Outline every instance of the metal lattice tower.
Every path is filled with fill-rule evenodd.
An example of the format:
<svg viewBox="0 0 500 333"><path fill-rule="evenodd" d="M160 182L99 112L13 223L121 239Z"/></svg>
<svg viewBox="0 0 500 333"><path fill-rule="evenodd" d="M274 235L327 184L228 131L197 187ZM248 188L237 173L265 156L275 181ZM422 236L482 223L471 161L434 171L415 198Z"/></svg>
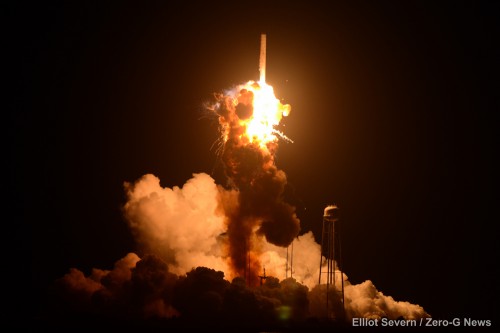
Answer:
<svg viewBox="0 0 500 333"><path fill-rule="evenodd" d="M345 312L344 299L344 286L342 266L339 218L339 208L335 205L329 205L324 210L322 233L321 251L319 281L319 285L321 285L322 277L326 286L326 304L328 317L333 317L334 313L332 304L334 300L329 300L330 295L330 290L333 290L339 297L342 306L340 316L343 317ZM323 266L323 257L325 257L326 263L326 272Z"/></svg>

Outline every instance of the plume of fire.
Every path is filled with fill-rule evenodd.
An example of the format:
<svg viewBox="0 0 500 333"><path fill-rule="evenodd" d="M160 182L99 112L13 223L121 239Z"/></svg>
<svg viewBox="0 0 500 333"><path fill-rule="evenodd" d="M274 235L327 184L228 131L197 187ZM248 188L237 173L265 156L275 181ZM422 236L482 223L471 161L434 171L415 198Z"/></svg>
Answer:
<svg viewBox="0 0 500 333"><path fill-rule="evenodd" d="M276 98L273 87L262 81L256 82L250 81L222 94L216 95L216 99L220 102L215 104L215 108L221 117L219 120L222 130L223 140L225 142L232 138L237 138L242 145L255 144L265 153L273 153L272 147L276 144L279 138L291 142L291 140L280 131L276 129L282 119L290 114L291 108L289 104L283 104ZM234 110L235 114L220 113L221 109ZM220 103L226 103L227 105L221 105Z"/></svg>
<svg viewBox="0 0 500 333"><path fill-rule="evenodd" d="M232 187L238 190L238 204L224 210L227 221L230 262L235 275L246 276L249 283L257 283L260 269L260 255L257 244L259 236L264 236L268 242L280 246L288 246L299 233L300 223L295 213L295 208L284 201L283 195L287 181L285 173L276 167L274 157L280 138L290 141L283 133L276 129L282 119L290 114L291 107L280 102L275 96L273 87L264 82L249 81L221 94L215 95L215 102L210 109L218 115L223 144L221 157L224 164L226 174L230 180Z"/></svg>

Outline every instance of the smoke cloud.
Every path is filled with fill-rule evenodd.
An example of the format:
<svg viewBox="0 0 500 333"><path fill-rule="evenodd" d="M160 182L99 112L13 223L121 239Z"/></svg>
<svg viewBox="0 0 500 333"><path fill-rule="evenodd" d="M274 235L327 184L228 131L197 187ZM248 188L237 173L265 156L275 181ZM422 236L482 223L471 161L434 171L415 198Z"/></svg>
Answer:
<svg viewBox="0 0 500 333"><path fill-rule="evenodd" d="M369 280L356 285L352 285L347 281L345 288L345 300L346 314L349 320L354 317L377 318L387 317L391 319L402 317L409 320L427 317L429 316L421 306L406 302L396 301L390 296L385 296L382 292L378 291L371 281Z"/></svg>
<svg viewBox="0 0 500 333"><path fill-rule="evenodd" d="M287 268L287 251L291 258L291 246L287 249L268 242L265 237L254 236L254 258L266 269L266 279L262 280L262 285L250 286L245 279L234 274L229 264L227 229L224 214L233 209L238 210L239 193L233 190L226 190L216 185L214 180L206 174L195 174L183 187L162 188L158 178L152 175L145 175L134 183L125 183L128 200L124 207L124 213L137 240L145 255L141 258L132 252L118 261L111 270L94 269L87 277L81 270L73 268L53 285L53 313L65 318L75 314L88 314L112 318L145 320L167 318L184 327L196 324L233 327L258 327L280 327L285 324L303 323L309 318L326 318L326 285L318 286L319 263L321 256L320 245L315 242L312 231L293 239L293 266ZM412 319L428 316L422 307L405 302L398 302L378 291L370 281L351 286L345 275L345 312L347 320L353 317L379 318L383 317ZM342 313L340 298L330 290L330 302L337 315Z"/></svg>
<svg viewBox="0 0 500 333"><path fill-rule="evenodd" d="M159 256L170 265L171 271L177 274L184 274L197 266L207 266L222 271L228 272L227 261L224 254L227 242L224 233L226 232L225 217L222 213L220 205L221 197L220 190L225 192L223 197L227 200L232 200L231 192L227 192L219 188L211 177L203 173L195 174L183 187L161 188L159 179L151 174L145 175L133 184L128 183L124 185L128 200L124 207L124 214L135 237L143 253L153 253Z"/></svg>
<svg viewBox="0 0 500 333"><path fill-rule="evenodd" d="M192 326L201 327L238 328L284 327L294 324L303 324L312 318L326 318L326 285L315 285L312 289L290 277L282 280L269 275L259 286L251 287L240 277L234 278L230 283L225 277L224 272L205 267L197 267L180 276L170 272L170 266L158 256L148 254L141 259L134 253L130 253L117 262L112 270L95 269L86 277L83 272L73 268L64 276L55 282L53 289L53 300L52 315L54 320L71 317L80 314L90 315L99 318L109 318L121 321L159 319L178 320L177 324L185 328ZM399 302L377 290L370 280L357 285L352 285L345 279L345 318L341 317L343 312L339 294L330 289L329 294L330 306L338 320L345 319L349 322L354 317L395 319L399 318L416 319L429 316L422 307L406 302Z"/></svg>
<svg viewBox="0 0 500 333"><path fill-rule="evenodd" d="M183 327L220 327L273 328L305 322L310 319L328 317L326 301L340 323L355 317L416 319L429 316L422 307L408 302L399 302L377 290L370 280L353 286L345 274L341 277L344 282L344 304L335 289L318 284L320 265L326 263L311 231L300 235L300 222L295 213L295 208L284 201L284 193L287 182L286 174L275 165L276 140L256 141L245 135L247 121L254 113L254 89L259 88L259 84L251 82L221 94L217 94L210 108L218 118L222 134L220 156L230 185L226 188L217 185L212 177L203 173L194 174L182 187L161 187L159 178L148 173L136 181L123 183L127 201L123 207L123 213L137 242L139 255L132 253L117 261L111 270L94 269L87 275L73 267L67 274L55 282L52 291L51 311L59 318L82 313L100 317L128 319L166 319ZM278 103L280 110L278 118L291 110Z"/></svg>
<svg viewBox="0 0 500 333"><path fill-rule="evenodd" d="M266 142L264 148L261 141L253 142L245 133L248 125L244 120L252 117L254 110L254 94L249 88L248 86L238 86L224 94L215 95L215 101L210 108L218 115L219 123L225 136L221 159L224 165L226 174L231 182L232 187L238 191L238 204L234 205L235 209L226 212L229 247L230 263L235 273L246 277L250 283L256 283L260 266L258 248L258 236L264 236L268 243L284 247L288 246L300 231L300 222L295 213L295 208L284 201L284 193L287 182L285 173L277 168L274 162L274 154L277 148L276 141ZM259 83L249 83L254 89L260 89ZM277 112L279 119L282 113Z"/></svg>

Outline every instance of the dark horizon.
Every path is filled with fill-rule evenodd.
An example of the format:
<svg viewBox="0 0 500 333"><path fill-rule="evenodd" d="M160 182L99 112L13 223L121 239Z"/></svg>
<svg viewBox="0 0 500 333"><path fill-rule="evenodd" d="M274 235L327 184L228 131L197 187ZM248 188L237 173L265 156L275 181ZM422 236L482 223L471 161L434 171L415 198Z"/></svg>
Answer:
<svg viewBox="0 0 500 333"><path fill-rule="evenodd" d="M46 288L74 266L88 274L92 268L110 269L115 261L137 248L121 212L126 199L122 183L133 182L149 172L159 177L163 187L181 186L195 173L206 172L224 187L228 183L212 145L218 136L217 125L203 113L203 104L215 93L249 80L258 80L260 33L267 34L267 82L275 88L276 96L293 107L283 130L295 143L280 142L275 161L288 177L286 200L296 207L303 232L312 231L320 243L323 208L333 203L341 208L343 269L353 284L371 280L383 294L421 306L435 318L466 318L496 320L494 265L497 257L493 230L495 201L493 159L496 151L493 116L497 105L493 72L498 55L494 10L484 3L446 2L438 4L412 1L403 4L395 2L320 5L279 3L235 7L212 4L187 6L156 3L111 5L89 3L18 5L7 6L6 13L11 29L8 38L12 93L7 99L8 184L12 198L11 208L21 213L23 222L15 226L15 238L21 246L18 255L31 260L32 303L29 310L34 316L44 302Z"/></svg>

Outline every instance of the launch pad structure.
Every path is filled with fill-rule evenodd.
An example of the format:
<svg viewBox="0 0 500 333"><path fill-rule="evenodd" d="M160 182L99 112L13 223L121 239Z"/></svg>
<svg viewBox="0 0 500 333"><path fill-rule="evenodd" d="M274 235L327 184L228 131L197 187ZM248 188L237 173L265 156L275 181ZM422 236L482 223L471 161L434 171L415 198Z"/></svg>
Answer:
<svg viewBox="0 0 500 333"><path fill-rule="evenodd" d="M326 305L328 317L335 317L334 304L338 304L337 297L341 304L341 320L344 316L345 312L344 283L342 267L339 216L339 208L335 205L329 205L324 209L321 248L319 274L319 285L321 285L322 279L326 279ZM323 267L324 264L323 257L325 257L326 267Z"/></svg>

